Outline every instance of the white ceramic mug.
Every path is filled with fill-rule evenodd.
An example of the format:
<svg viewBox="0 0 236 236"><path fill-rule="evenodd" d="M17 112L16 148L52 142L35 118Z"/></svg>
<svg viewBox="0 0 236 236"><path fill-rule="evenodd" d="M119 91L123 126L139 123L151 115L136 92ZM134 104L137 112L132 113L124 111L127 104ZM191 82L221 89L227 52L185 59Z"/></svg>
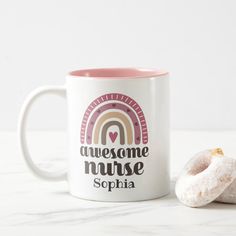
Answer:
<svg viewBox="0 0 236 236"><path fill-rule="evenodd" d="M79 198L102 201L132 201L152 199L166 195L169 191L169 82L167 71L133 68L109 68L105 69L93 69L73 71L66 76L66 85L61 87L49 86L38 88L29 95L24 104L19 118L19 134L21 149L26 162L32 171L38 176L48 180L68 180L71 194ZM40 169L32 160L28 150L25 134L26 119L31 106L38 97L45 94L55 94L63 96L67 99L68 109L68 155L69 163L67 172L50 173Z"/></svg>

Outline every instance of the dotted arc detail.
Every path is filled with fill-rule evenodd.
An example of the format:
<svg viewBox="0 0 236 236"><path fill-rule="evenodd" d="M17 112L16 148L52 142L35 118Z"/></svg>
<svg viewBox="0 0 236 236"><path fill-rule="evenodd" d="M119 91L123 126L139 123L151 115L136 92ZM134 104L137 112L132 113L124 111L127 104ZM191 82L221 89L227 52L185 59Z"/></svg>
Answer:
<svg viewBox="0 0 236 236"><path fill-rule="evenodd" d="M95 111L92 115L87 125L87 135L86 140L88 144L91 144L92 142L92 138L91 138L93 133L94 125L99 116L101 116L104 112L115 108L116 110L120 110L127 114L130 118L131 119L133 124L134 124L135 140L135 144L140 144L140 135L141 131L140 130L140 126L136 115L135 114L127 105L115 102L116 103L108 103L99 107L99 108L95 110Z"/></svg>

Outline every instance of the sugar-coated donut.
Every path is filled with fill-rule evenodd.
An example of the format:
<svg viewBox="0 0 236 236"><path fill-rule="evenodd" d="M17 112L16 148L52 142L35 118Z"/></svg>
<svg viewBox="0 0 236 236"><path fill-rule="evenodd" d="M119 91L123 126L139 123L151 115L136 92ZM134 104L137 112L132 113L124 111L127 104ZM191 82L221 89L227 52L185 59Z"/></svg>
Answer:
<svg viewBox="0 0 236 236"><path fill-rule="evenodd" d="M217 197L215 201L220 202L227 203L231 203L236 204L236 179L234 179L234 181L226 188L222 194Z"/></svg>
<svg viewBox="0 0 236 236"><path fill-rule="evenodd" d="M198 153L187 163L178 179L176 183L175 191L178 198L182 203L188 206L193 207L198 207L203 206L217 199L218 201L231 199L228 195L228 191L231 192L233 188L235 191L236 184L233 183L236 177L236 159L225 157L221 149L217 148L217 149L206 150ZM227 189L226 193L222 195L222 193ZM232 189L228 187L232 184Z"/></svg>

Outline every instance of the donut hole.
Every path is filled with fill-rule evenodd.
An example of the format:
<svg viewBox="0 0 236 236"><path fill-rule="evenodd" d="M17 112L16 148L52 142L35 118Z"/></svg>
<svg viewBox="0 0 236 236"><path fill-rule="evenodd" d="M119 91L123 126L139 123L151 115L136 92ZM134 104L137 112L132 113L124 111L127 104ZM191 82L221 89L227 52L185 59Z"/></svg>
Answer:
<svg viewBox="0 0 236 236"><path fill-rule="evenodd" d="M207 158L201 158L200 160L196 161L192 167L189 172L189 174L194 175L196 175L202 172L208 168L211 162L211 160Z"/></svg>

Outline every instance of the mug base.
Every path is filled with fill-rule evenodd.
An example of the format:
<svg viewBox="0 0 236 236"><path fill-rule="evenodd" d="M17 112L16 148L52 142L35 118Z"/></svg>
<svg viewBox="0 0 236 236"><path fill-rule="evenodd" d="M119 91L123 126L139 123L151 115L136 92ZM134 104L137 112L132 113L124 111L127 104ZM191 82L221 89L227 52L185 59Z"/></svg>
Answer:
<svg viewBox="0 0 236 236"><path fill-rule="evenodd" d="M96 198L85 196L81 196L72 192L71 190L70 194L74 197L83 200L98 202L112 202L116 203L127 202L132 202L147 201L161 198L169 194L170 194L170 190L167 191L162 193L147 197L125 199L126 198L121 199L121 198L114 199L102 198Z"/></svg>

